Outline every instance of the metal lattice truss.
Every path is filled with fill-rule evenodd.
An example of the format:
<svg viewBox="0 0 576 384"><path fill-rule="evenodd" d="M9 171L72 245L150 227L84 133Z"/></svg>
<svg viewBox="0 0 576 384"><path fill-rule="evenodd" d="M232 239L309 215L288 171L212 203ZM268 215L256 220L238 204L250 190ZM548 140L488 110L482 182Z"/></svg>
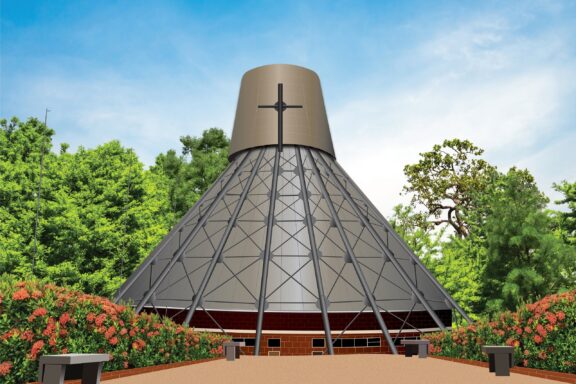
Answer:
<svg viewBox="0 0 576 384"><path fill-rule="evenodd" d="M455 301L451 298L333 158L318 150L295 146L285 146L281 153L277 147L256 148L238 155L209 190L172 230L118 291L117 300L132 300L138 312L145 308L176 308L186 314L185 322L190 323L196 310L202 309L209 315L210 310L258 311L255 354L259 353L263 319L266 311L293 312L321 312L329 353L333 353L328 312L372 312L392 351L397 352L381 313L409 312L402 320L402 329L414 328L408 319L413 311L426 311L440 329L445 327L435 311L455 308L464 318L469 319Z"/></svg>

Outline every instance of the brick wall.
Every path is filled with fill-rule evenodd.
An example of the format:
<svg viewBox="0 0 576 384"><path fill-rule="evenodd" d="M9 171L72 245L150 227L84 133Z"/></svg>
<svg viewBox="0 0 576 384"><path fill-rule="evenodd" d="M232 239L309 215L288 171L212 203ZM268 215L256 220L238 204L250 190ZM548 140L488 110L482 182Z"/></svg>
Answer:
<svg viewBox="0 0 576 384"><path fill-rule="evenodd" d="M262 335L260 355L268 355L268 351L279 351L281 355L310 355L314 352L320 352L327 354L327 347L312 347L312 339L324 338L324 334L305 334L267 333ZM342 339L365 338L380 338L380 347L348 347L334 348L335 354L376 353L392 353L381 332L376 333L358 333L340 336ZM234 333L230 334L233 338L255 338L255 333ZM268 339L280 339L280 347L268 347ZM244 354L250 355L254 355L254 347L242 347L241 349ZM403 333L401 337L413 337L418 336L418 333ZM403 353L403 347L397 346L399 353ZM396 337L393 333L392 338ZM332 338L336 338L335 334Z"/></svg>

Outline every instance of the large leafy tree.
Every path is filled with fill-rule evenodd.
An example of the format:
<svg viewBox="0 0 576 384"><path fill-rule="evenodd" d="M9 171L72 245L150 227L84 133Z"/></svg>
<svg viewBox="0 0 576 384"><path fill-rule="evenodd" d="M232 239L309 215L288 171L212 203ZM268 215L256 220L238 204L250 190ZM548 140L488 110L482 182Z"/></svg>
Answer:
<svg viewBox="0 0 576 384"><path fill-rule="evenodd" d="M177 218L187 210L209 186L227 164L229 140L222 130L214 128L205 131L201 137L182 136L183 154L179 157L174 150L158 156L157 165L151 170L146 170L133 151L124 147L116 140L91 149L81 147L74 153L68 153L68 144L62 144L58 154L51 151L54 132L35 119L22 122L15 118L9 121L0 119L0 273L10 273L24 279L31 274L100 295L111 295L131 272L160 240ZM34 252L34 227L42 150L44 155L38 230L38 250Z"/></svg>
<svg viewBox="0 0 576 384"><path fill-rule="evenodd" d="M51 141L54 131L46 127L36 119L29 119L25 123L13 117L9 122L5 119L0 119L0 274L14 271L23 275L31 273L34 255L34 232L36 205L40 173L40 159L43 150L45 167L51 167L55 160L55 156L50 153ZM43 183L50 186L50 181L45 178ZM37 251L42 252L42 244Z"/></svg>
<svg viewBox="0 0 576 384"><path fill-rule="evenodd" d="M59 155L50 151L53 132L34 118L24 122L14 119L0 121L0 266L0 273L9 273L24 277L33 274L63 284L75 286L86 291L106 295L111 294L131 271L168 230L172 215L168 205L166 181L145 170L133 151L122 147L119 142L114 141L90 150L81 148L74 154L67 153L67 145L62 145ZM39 178L41 150L45 151L38 226L38 250L34 253L33 238Z"/></svg>
<svg viewBox="0 0 576 384"><path fill-rule="evenodd" d="M463 238L470 235L470 224L466 218L466 212L474 209L474 194L478 191L482 191L489 183L494 173L494 168L481 158L483 150L477 147L467 140L453 139L446 140L440 145L434 145L432 151L421 153L419 163L406 165L404 169L408 183L404 188L404 192L412 195L412 206L424 208L427 215L432 218L431 222L436 225L447 225L452 228L458 237Z"/></svg>
<svg viewBox="0 0 576 384"><path fill-rule="evenodd" d="M528 171L511 168L507 174L501 175L491 188L489 209L486 218L485 227L487 251L487 261L484 273L484 296L487 301L486 308L490 311L495 311L505 307L513 310L521 301L535 300L539 297L573 285L576 258L573 251L554 236L550 229L550 219L545 210L548 199L538 189L533 177Z"/></svg>

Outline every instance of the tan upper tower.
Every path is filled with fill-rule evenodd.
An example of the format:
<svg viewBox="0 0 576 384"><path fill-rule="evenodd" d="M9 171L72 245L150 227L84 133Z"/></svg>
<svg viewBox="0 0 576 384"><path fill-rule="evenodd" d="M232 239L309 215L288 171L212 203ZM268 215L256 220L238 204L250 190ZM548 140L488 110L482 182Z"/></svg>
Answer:
<svg viewBox="0 0 576 384"><path fill-rule="evenodd" d="M320 149L335 158L335 155L328 123L319 77L315 72L299 66L282 64L275 64L258 67L245 73L242 79L241 84L230 148L230 159L241 151L251 148L278 144L278 113L275 109L258 107L265 105L271 106L278 102L278 84L283 84L283 100L285 104L303 106L299 108L288 108L283 111L283 145L300 145Z"/></svg>

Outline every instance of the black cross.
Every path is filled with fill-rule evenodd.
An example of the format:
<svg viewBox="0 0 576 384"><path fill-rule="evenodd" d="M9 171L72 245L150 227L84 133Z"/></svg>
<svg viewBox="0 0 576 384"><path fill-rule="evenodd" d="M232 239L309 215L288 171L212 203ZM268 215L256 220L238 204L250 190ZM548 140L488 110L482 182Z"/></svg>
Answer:
<svg viewBox="0 0 576 384"><path fill-rule="evenodd" d="M278 101L273 105L258 105L258 108L274 108L278 113L278 148L279 152L282 152L283 144L283 112L288 108L303 108L303 105L287 105L283 100L283 84L279 82L278 87Z"/></svg>

